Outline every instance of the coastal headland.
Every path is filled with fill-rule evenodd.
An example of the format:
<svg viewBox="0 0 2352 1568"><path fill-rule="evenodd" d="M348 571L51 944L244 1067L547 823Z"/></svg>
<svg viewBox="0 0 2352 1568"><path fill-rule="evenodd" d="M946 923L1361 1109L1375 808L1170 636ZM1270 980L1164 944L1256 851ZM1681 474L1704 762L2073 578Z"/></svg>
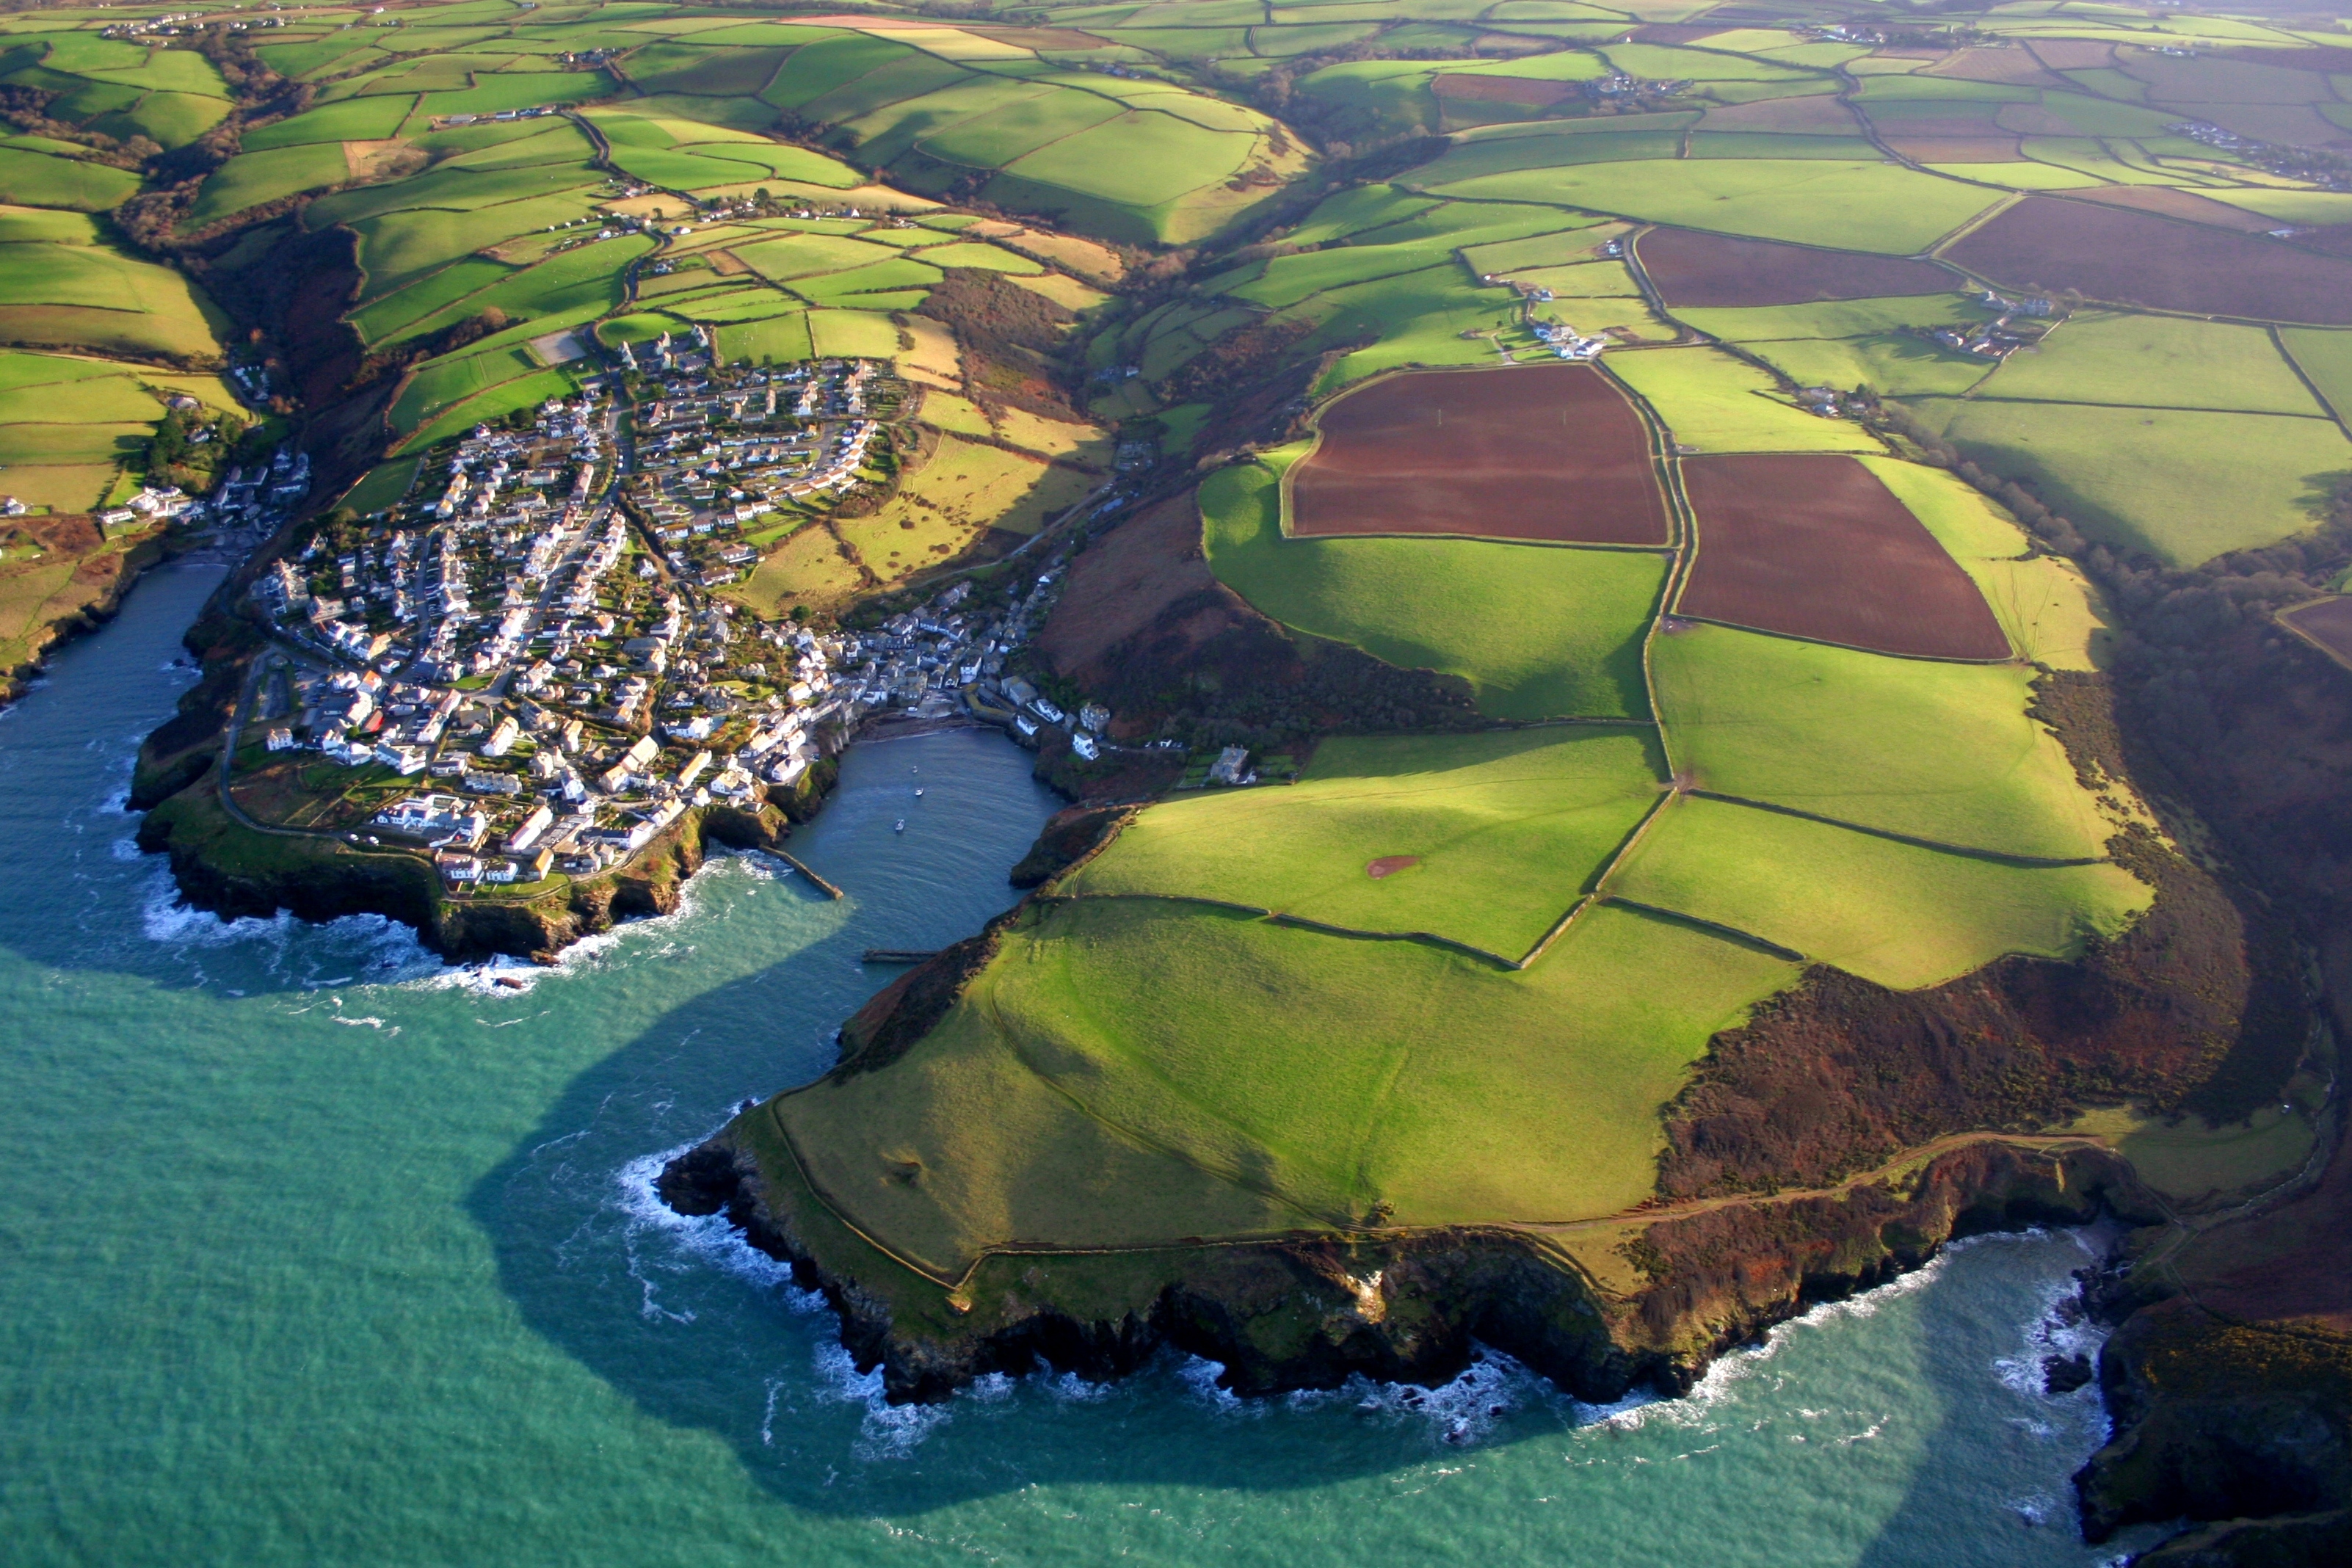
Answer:
<svg viewBox="0 0 2352 1568"><path fill-rule="evenodd" d="M778 849L867 725L994 724L1071 804L1011 872L1005 912L900 974L842 1025L835 1064L743 1110L661 1178L679 1211L726 1216L835 1303L852 1357L904 1403L1044 1363L1108 1377L1168 1345L1213 1358L1241 1393L1448 1377L1489 1343L1590 1399L1689 1388L1711 1360L1811 1303L1878 1284L1972 1232L2108 1219L2123 1237L2083 1300L2117 1326L2095 1373L2120 1426L2077 1484L2085 1534L2185 1517L2200 1530L2147 1562L2291 1562L2352 1528L2352 1314L2338 1039L2352 967L2352 703L2339 606L2352 573L2352 185L2341 31L2200 15L1648 13L1307 19L1276 4L1236 26L1045 7L1014 27L971 16L646 16L614 33L565 16L368 16L121 18L20 34L6 157L21 288L76 354L12 351L0 434L52 402L107 433L42 481L114 527L205 531L241 563L188 638L203 676L142 751L131 796L186 899L226 913L389 914L449 957L552 956L618 919L668 910L711 843ZM181 345L100 343L92 300L128 289Z"/></svg>

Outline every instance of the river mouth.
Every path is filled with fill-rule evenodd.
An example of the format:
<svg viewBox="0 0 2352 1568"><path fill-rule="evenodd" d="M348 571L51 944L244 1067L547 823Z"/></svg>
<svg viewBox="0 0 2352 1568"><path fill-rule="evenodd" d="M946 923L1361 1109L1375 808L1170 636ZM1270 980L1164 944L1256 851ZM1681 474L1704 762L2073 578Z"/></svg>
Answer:
<svg viewBox="0 0 2352 1568"><path fill-rule="evenodd" d="M992 1379L940 1407L892 1409L839 1347L834 1316L713 1222L685 1222L648 1203L646 1171L720 1125L736 1105L824 1069L838 1022L891 974L859 963L863 949L945 946L1014 900L1003 877L1058 803L1032 782L1028 754L972 731L854 748L839 794L792 847L849 896L824 900L766 856L715 857L675 915L625 926L551 971L442 965L390 921L224 921L174 906L162 861L137 854L121 799L138 742L193 678L176 643L215 577L159 569L102 634L61 649L47 683L0 721L0 832L17 878L0 921L0 1207L11 1262L0 1274L0 1524L11 1563L645 1563L898 1560L1281 1559L1333 1568L1402 1541L1440 1560L1627 1563L1754 1563L2089 1564L2111 1559L2074 1536L2067 1477L2105 1431L2093 1394L2047 1395L2029 1374L2085 1247L2065 1234L1981 1240L1885 1290L1816 1314L1724 1361L1696 1398L1596 1412L1492 1356L1440 1391L1359 1384L1336 1393L1239 1402L1216 1391L1210 1365L1170 1357L1115 1388L1050 1374Z"/></svg>

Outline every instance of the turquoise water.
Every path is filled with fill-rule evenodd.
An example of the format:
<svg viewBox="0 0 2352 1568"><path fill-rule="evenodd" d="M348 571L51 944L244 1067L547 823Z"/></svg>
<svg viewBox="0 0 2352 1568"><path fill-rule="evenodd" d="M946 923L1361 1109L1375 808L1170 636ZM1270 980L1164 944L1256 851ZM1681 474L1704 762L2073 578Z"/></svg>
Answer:
<svg viewBox="0 0 2352 1568"><path fill-rule="evenodd" d="M0 915L0 1559L12 1564L845 1564L1459 1562L1563 1564L2092 1564L2112 1557L2075 1540L2067 1479L2104 1430L2094 1397L2036 1392L2050 1310L2090 1244L2068 1234L1975 1242L1886 1291L1811 1316L1722 1363L1695 1398L1601 1412L1576 1405L1499 1359L1431 1394L1378 1386L1243 1405L1214 1391L1212 1366L1171 1360L1113 1389L1043 1376L994 1382L937 1409L890 1410L835 1349L830 1314L709 1222L681 1222L649 1201L649 1173L743 1100L822 1069L834 1027L881 979L855 962L866 945L929 947L967 933L1012 898L1003 877L1053 807L1018 752L991 735L950 733L853 751L839 797L794 847L853 896L834 904L756 856L715 861L677 916L623 928L518 991L440 965L385 922L222 921L173 908L161 862L136 855L120 800L137 743L194 676L172 660L212 576L168 570L142 584L116 626L62 654L51 679L0 721L0 841L12 874Z"/></svg>

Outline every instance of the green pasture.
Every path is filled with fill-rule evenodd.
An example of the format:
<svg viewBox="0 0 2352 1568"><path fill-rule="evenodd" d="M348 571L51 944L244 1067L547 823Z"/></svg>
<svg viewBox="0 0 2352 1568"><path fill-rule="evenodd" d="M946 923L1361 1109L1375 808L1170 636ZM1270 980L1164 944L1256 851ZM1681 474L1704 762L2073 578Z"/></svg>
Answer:
<svg viewBox="0 0 2352 1568"><path fill-rule="evenodd" d="M372 344L390 340L455 303L514 274L515 268L486 258L467 257L377 300L350 318L364 341Z"/></svg>
<svg viewBox="0 0 2352 1568"><path fill-rule="evenodd" d="M99 244L99 230L93 218L81 213L18 206L0 206L0 244L41 243L84 246Z"/></svg>
<svg viewBox="0 0 2352 1568"><path fill-rule="evenodd" d="M340 504L351 508L363 516L390 508L405 496L414 481L419 459L412 458L395 459L374 466L341 498Z"/></svg>
<svg viewBox="0 0 2352 1568"><path fill-rule="evenodd" d="M1860 458L1929 531L1975 582L2017 652L2029 661L2057 668L2084 670L2103 667L2112 634L2111 617L2099 594L2067 558L2032 552L2027 532L1988 497L1947 470L1885 457L1865 456Z"/></svg>
<svg viewBox="0 0 2352 1568"><path fill-rule="evenodd" d="M917 144L919 151L934 158L979 168L999 168L1062 138L1093 128L1125 112L1118 101L1072 90L1040 92L992 108L989 112L962 119L924 135Z"/></svg>
<svg viewBox="0 0 2352 1568"><path fill-rule="evenodd" d="M1302 246L1318 245L1389 225L1442 205L1436 199L1412 194L1391 184L1369 184L1348 189L1322 201L1306 219L1283 236L1286 242Z"/></svg>
<svg viewBox="0 0 2352 1568"><path fill-rule="evenodd" d="M1493 331L1511 321L1513 297L1502 289L1476 285L1459 267L1442 267L1326 291L1297 310L1318 324L1316 332L1302 342L1303 349L1318 351L1372 337L1370 346L1347 353L1314 386L1319 397L1381 372L1409 365L1444 366L1499 363L1491 341L1463 338L1465 330Z"/></svg>
<svg viewBox="0 0 2352 1568"><path fill-rule="evenodd" d="M920 303L921 292L941 280L940 270L922 262L897 257L863 267L793 280L790 289L814 304L856 304L855 296L894 290L917 290L916 302Z"/></svg>
<svg viewBox="0 0 2352 1568"><path fill-rule="evenodd" d="M2281 329L2280 337L2290 356L2328 405L2331 412L2340 420L2352 421L2352 331L2332 331L2314 329Z"/></svg>
<svg viewBox="0 0 2352 1568"><path fill-rule="evenodd" d="M2011 952L2056 959L2077 959L2092 939L2111 939L2152 901L2153 889L2113 864L2031 868L1923 847L1755 807L1686 796L1670 805L1610 886L1618 896L1746 933L1895 990L1942 984Z"/></svg>
<svg viewBox="0 0 2352 1568"><path fill-rule="evenodd" d="M807 233L786 235L733 247L733 254L761 276L779 282L854 268L891 260L901 254L897 247L834 234Z"/></svg>
<svg viewBox="0 0 2352 1568"><path fill-rule="evenodd" d="M340 142L291 144L263 151L238 153L207 177L187 221L189 226L197 226L266 203L308 191L342 185L351 180L350 168Z"/></svg>
<svg viewBox="0 0 2352 1568"><path fill-rule="evenodd" d="M367 275L362 299L370 302L427 273L500 241L592 215L593 209L584 192L509 202L468 212L430 208L394 212L352 222L361 237L361 262Z"/></svg>
<svg viewBox="0 0 2352 1568"><path fill-rule="evenodd" d="M69 360L55 356L10 353L0 358L5 384L0 384L0 426L42 426L69 427L101 425L145 425L159 420L163 411L160 401L142 388L132 367ZM8 460L42 460L37 444Z"/></svg>
<svg viewBox="0 0 2352 1568"><path fill-rule="evenodd" d="M104 165L12 148L0 148L0 203L91 212L110 210L137 192L141 182L136 174Z"/></svg>
<svg viewBox="0 0 2352 1568"><path fill-rule="evenodd" d="M1249 135L1207 129L1168 113L1130 110L1102 123L1038 148L1007 165L1007 172L1022 178L1087 195L1118 205L1145 209L1171 202L1198 188L1230 177L1250 154L1254 142Z"/></svg>
<svg viewBox="0 0 2352 1568"><path fill-rule="evenodd" d="M1903 255L1922 251L1999 199L1995 194L1886 163L1804 160L1748 159L1580 163L1485 175L1432 186L1437 195L1465 198L1545 201L1712 231L1849 249ZM1418 170L1404 180L1417 189L1424 184Z"/></svg>
<svg viewBox="0 0 2352 1568"><path fill-rule="evenodd" d="M1498 719L1533 720L1559 716L1647 718L1639 646L1664 581L1665 558L1659 554L1436 539L1288 539L1280 531L1278 482L1269 467L1252 462L1220 470L1200 488L1206 556L1218 577L1263 613L1301 631L1350 644L1399 668L1433 669L1469 680L1483 712Z"/></svg>
<svg viewBox="0 0 2352 1568"><path fill-rule="evenodd" d="M1874 393L1901 397L1937 395L1956 396L1976 387L1995 366L1991 360L1950 350L1910 335L1885 333L1857 338L1745 342L1739 345L1769 363L1801 385L1823 385L1847 391L1864 386Z"/></svg>
<svg viewBox="0 0 2352 1568"><path fill-rule="evenodd" d="M991 1244L1023 1237L1097 1246L1349 1223L1386 1201L1397 1224L1418 1225L1592 1217L1629 1207L1653 1190L1660 1103L1670 1098L1710 1037L1794 978L1791 965L1682 926L1610 908L1585 916L1531 971L1515 973L1419 943L1343 940L1209 910L1087 899L1025 917L941 1026L886 1070L811 1087L775 1104L808 1173L869 1230L945 1273ZM1639 982L1658 973L1676 976L1673 988Z"/></svg>
<svg viewBox="0 0 2352 1568"><path fill-rule="evenodd" d="M813 354L821 357L852 357L887 359L898 352L898 331L886 315L870 310L849 309L814 309L806 313Z"/></svg>
<svg viewBox="0 0 2352 1568"><path fill-rule="evenodd" d="M541 368L527 351L518 346L480 353L472 353L427 363L407 382L386 417L394 428L404 435L425 423L442 409L500 384L535 373Z"/></svg>
<svg viewBox="0 0 2352 1568"><path fill-rule="evenodd" d="M1705 453L1785 451L1879 451L1880 444L1854 423L1809 414L1780 399L1769 375L1719 350L1706 346L1608 354L1606 367L1652 405L1677 445Z"/></svg>
<svg viewBox="0 0 2352 1568"><path fill-rule="evenodd" d="M1592 261L1604 242L1588 231L1591 224L1599 220L1588 220L1575 226L1527 238L1467 247L1463 258L1473 270L1482 275L1511 273L1532 268L1556 268Z"/></svg>
<svg viewBox="0 0 2352 1568"><path fill-rule="evenodd" d="M578 380L569 370L543 370L497 384L441 413L400 443L400 449L417 453L482 423L498 421L515 409L532 406L551 397L569 396L578 391Z"/></svg>
<svg viewBox="0 0 2352 1568"><path fill-rule="evenodd" d="M2108 831L2054 738L2026 716L2031 668L1906 659L1702 624L1653 638L1648 660L1671 763L1702 789L1939 844L2035 858L2093 858L2101 855Z"/></svg>
<svg viewBox="0 0 2352 1568"><path fill-rule="evenodd" d="M1647 729L1559 726L1458 735L1325 739L1295 785L1213 792L1152 805L1061 890L1084 896L1160 895L1240 904L1358 931L1434 933L1513 962L1530 950L1583 893L1657 798L1664 773L1654 733ZM1419 863L1376 879L1367 872L1375 859L1414 856Z"/></svg>
<svg viewBox="0 0 2352 1568"><path fill-rule="evenodd" d="M124 139L133 135L144 135L169 149L186 145L227 117L231 106L222 99L191 92L149 91L129 107L89 122L87 129Z"/></svg>
<svg viewBox="0 0 2352 1568"><path fill-rule="evenodd" d="M2037 348L2013 353L1976 395L1979 398L2039 400L2142 406L2205 408L2252 413L2320 416L2326 413L2280 352L2267 329L2173 317L2084 311L2059 325Z"/></svg>
<svg viewBox="0 0 2352 1568"><path fill-rule="evenodd" d="M583 162L570 161L556 164L480 170L449 163L405 180L347 190L314 201L305 212L305 225L315 231L337 223L358 225L369 219L407 210L446 210L458 215L551 196L566 191L593 191L605 178ZM322 149L289 149L282 157ZM482 244L509 237L485 236Z"/></svg>
<svg viewBox="0 0 2352 1568"><path fill-rule="evenodd" d="M1562 199L1550 186L1548 176L1570 165L1617 165L1638 161L1675 160L1680 154L1685 132L1683 126L1665 124L1647 128L1590 132L1571 124L1548 124L1528 134L1460 141L1447 153L1399 177L1414 187L1436 190L1449 195L1475 197L1488 195L1517 200ZM1511 188L1489 191L1486 183L1516 179Z"/></svg>
<svg viewBox="0 0 2352 1568"><path fill-rule="evenodd" d="M2352 445L2332 421L2247 414L1929 398L1916 401L1915 410L1947 439L1997 473L2034 482L2051 507L2112 546L2146 553L2168 563L2189 566L2228 551L2263 546L2311 526L2340 476L2352 468Z"/></svg>
<svg viewBox="0 0 2352 1568"><path fill-rule="evenodd" d="M1958 293L1838 300L1751 308L1673 308L1671 315L1710 335L1739 342L1817 338L1850 338L1914 328L1931 328L1958 324L1970 325L1990 319L1990 313Z"/></svg>

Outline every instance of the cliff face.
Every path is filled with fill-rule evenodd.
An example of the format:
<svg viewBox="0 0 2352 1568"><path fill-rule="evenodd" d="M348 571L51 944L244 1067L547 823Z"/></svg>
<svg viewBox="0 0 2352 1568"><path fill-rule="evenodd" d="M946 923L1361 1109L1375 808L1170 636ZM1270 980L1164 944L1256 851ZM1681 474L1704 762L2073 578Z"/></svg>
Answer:
<svg viewBox="0 0 2352 1568"><path fill-rule="evenodd" d="M220 810L208 772L148 814L137 833L143 851L169 854L176 884L188 903L231 919L288 910L304 920L323 921L355 913L378 913L415 927L424 946L457 963L506 954L550 963L568 945L627 918L665 914L677 909L683 882L701 867L710 842L735 847L774 847L790 831L782 811L712 806L692 811L625 866L601 876L573 882L562 893L530 900L447 896L429 865L414 853L364 852L330 839L266 837L233 822Z"/></svg>
<svg viewBox="0 0 2352 1568"><path fill-rule="evenodd" d="M2146 1201L2120 1160L2083 1147L2054 1159L1988 1142L1944 1155L1906 1183L1787 1202L1762 1201L1626 1228L1645 1272L1630 1291L1597 1279L1561 1235L1540 1228L1379 1233L1230 1247L1182 1246L1109 1256L1007 1254L986 1260L938 1311L881 1271L844 1271L831 1222L780 1159L751 1111L711 1142L678 1157L659 1179L664 1200L687 1215L725 1214L764 1252L792 1263L803 1284L823 1289L842 1315L844 1341L866 1370L879 1365L893 1401L938 1399L988 1372L1026 1372L1037 1359L1097 1380L1130 1372L1163 1344L1223 1363L1226 1384L1247 1394L1336 1386L1353 1374L1430 1384L1467 1367L1475 1341L1509 1353L1583 1399L1606 1403L1640 1385L1685 1392L1715 1356L1815 1303L1866 1289L1925 1262L1953 1237L2039 1223L2084 1223L2108 1205L2145 1213Z"/></svg>

